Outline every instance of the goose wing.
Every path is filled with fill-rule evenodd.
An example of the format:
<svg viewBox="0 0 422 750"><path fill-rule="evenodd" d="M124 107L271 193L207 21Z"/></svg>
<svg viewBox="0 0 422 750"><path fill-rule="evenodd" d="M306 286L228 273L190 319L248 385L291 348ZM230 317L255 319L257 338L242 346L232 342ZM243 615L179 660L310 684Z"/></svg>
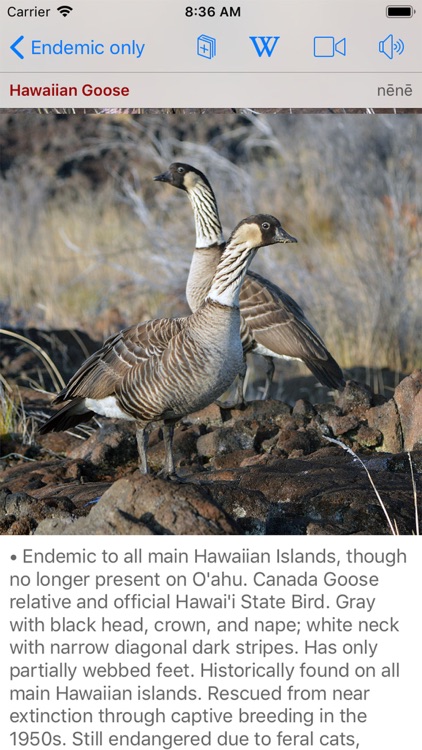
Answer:
<svg viewBox="0 0 422 750"><path fill-rule="evenodd" d="M141 323L123 330L107 339L102 348L89 357L73 376L67 385L56 397L55 404L75 398L84 398L101 399L114 394L116 388L129 370L138 366L152 358L161 355L166 349L169 343L185 326L186 318L164 318Z"/></svg>
<svg viewBox="0 0 422 750"><path fill-rule="evenodd" d="M189 406L196 392L193 386L196 378L200 381L205 377L202 365L203 347L189 328L185 327L168 342L168 346L157 356L152 356L126 371L125 375L116 386L116 394L120 404L126 412L135 416L137 420L146 422L178 416L189 411Z"/></svg>
<svg viewBox="0 0 422 750"><path fill-rule="evenodd" d="M301 307L283 290L257 274L248 272L240 292L240 310L244 321L249 329L249 338L246 349L264 347L268 356L288 357L302 360L321 383L332 388L339 388L345 384L342 370L326 348L324 342L307 319ZM241 331L243 342L247 336L243 327Z"/></svg>
<svg viewBox="0 0 422 750"><path fill-rule="evenodd" d="M240 291L240 308L242 316L248 325L256 342L279 356L304 359L305 357L324 358L327 350L321 338L306 318L302 309L288 294L272 283L257 274L249 272Z"/></svg>

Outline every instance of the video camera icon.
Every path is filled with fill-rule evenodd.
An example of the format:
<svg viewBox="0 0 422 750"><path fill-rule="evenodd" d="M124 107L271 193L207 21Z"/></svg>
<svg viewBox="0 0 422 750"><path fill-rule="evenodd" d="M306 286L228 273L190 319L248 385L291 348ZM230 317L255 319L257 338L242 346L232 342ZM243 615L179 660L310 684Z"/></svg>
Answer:
<svg viewBox="0 0 422 750"><path fill-rule="evenodd" d="M314 56L320 58L329 58L334 57L336 53L346 57L346 38L343 38L336 42L334 36L314 36Z"/></svg>

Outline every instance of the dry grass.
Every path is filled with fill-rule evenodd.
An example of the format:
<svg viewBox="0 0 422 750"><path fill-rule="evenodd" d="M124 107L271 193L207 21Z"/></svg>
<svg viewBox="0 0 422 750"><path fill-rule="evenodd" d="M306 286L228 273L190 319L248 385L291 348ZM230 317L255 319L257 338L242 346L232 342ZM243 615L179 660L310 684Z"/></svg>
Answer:
<svg viewBox="0 0 422 750"><path fill-rule="evenodd" d="M418 537L420 534L419 519L418 502L417 491L412 460L410 452L408 452L408 457L410 468L412 486L414 506L415 520L415 533Z"/></svg>
<svg viewBox="0 0 422 750"><path fill-rule="evenodd" d="M47 370L52 380L54 387L59 390L65 387L65 383L58 369L48 354L37 344L26 337L16 332L9 331L4 329L0 329L0 335L7 336L24 343L28 347L33 350L42 362L44 366Z"/></svg>
<svg viewBox="0 0 422 750"><path fill-rule="evenodd" d="M121 115L111 119L113 127L108 135L81 141L75 159L98 158L111 146L121 156L118 168L96 189L76 177L66 182L23 162L3 179L0 218L3 230L0 294L7 317L48 327L102 326L97 335L130 322L166 314L180 314L186 311L183 289L193 246L194 232L190 204L181 192L152 183L151 178L175 159L194 163L208 175L216 192L226 233L243 217L257 210L278 215L286 228L300 240L295 251L263 249L254 266L282 286L300 302L340 363L346 368L357 365L409 371L422 364L420 288L422 283L422 200L418 187L422 179L421 122L417 116L343 115L258 116L246 111L242 119L233 115L228 128L223 114L212 138L206 130L207 114L187 122L188 138L180 139L175 117Z"/></svg>
<svg viewBox="0 0 422 750"><path fill-rule="evenodd" d="M36 429L36 423L33 417L26 415L21 396L18 389L13 389L6 384L3 379L0 383L0 442L4 439L10 436L19 436L20 442L24 445L31 445L34 441L34 436Z"/></svg>
<svg viewBox="0 0 422 750"><path fill-rule="evenodd" d="M396 519L392 519L389 514L383 500L370 472L362 459L357 455L353 449L348 446L342 441L328 436L324 434L323 436L325 440L340 447L346 452L352 456L354 461L358 462L367 475L369 482L374 492L385 517L392 536L400 536ZM417 491L412 460L410 452L407 453L410 466L410 470L414 508L415 524L415 535L419 536L420 532L419 527L419 519Z"/></svg>
<svg viewBox="0 0 422 750"><path fill-rule="evenodd" d="M371 486L375 494L383 512L392 535L399 535L396 522L391 520L387 510L379 492L368 469L362 460L351 448L341 441L324 435L324 439L340 447L352 456L355 462L356 460L366 473Z"/></svg>

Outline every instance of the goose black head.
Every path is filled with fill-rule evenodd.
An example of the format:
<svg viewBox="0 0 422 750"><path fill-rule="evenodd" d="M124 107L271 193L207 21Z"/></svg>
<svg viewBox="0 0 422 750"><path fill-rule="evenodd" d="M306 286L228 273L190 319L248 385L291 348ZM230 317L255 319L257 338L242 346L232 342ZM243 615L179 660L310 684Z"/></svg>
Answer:
<svg viewBox="0 0 422 750"><path fill-rule="evenodd" d="M210 190L211 187L205 175L194 167L188 164L176 162L171 164L166 172L154 177L154 181L160 181L168 183L175 187L188 191L195 188L199 184L204 183Z"/></svg>
<svg viewBox="0 0 422 750"><path fill-rule="evenodd" d="M249 217L240 222L234 230L229 240L228 245L232 240L250 243L254 248L258 248L278 243L297 243L297 239L286 232L280 223L278 219L273 216L264 214L258 214Z"/></svg>

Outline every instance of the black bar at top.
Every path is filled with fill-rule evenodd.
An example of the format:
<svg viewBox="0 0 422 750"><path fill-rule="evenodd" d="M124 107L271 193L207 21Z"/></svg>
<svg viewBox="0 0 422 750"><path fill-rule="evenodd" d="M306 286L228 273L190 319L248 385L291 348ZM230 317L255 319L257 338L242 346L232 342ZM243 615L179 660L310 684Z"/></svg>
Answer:
<svg viewBox="0 0 422 750"><path fill-rule="evenodd" d="M413 16L413 6L408 6L402 5L404 6L387 6L387 17L396 18L409 18Z"/></svg>

